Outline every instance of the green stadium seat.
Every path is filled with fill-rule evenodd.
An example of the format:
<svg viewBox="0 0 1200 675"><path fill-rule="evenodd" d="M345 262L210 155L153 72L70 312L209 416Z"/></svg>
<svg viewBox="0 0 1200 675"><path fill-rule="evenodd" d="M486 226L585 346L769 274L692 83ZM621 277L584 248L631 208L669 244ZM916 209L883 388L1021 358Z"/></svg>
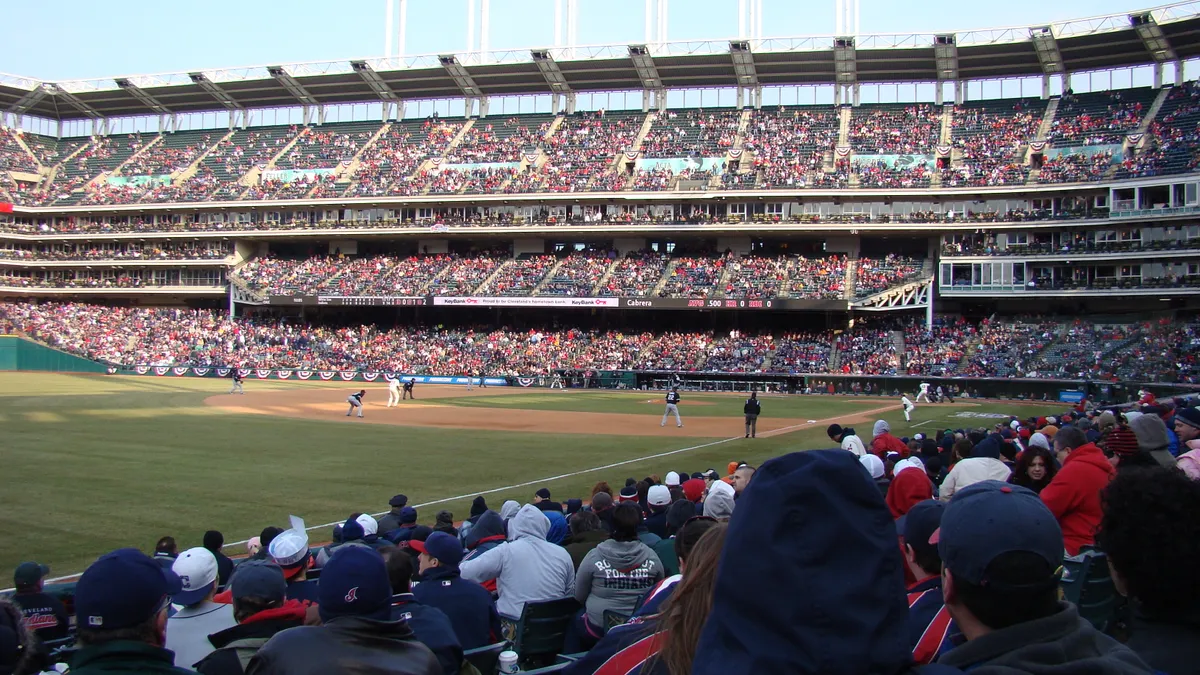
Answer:
<svg viewBox="0 0 1200 675"><path fill-rule="evenodd" d="M1117 593L1108 567L1106 554L1095 550L1084 550L1078 556L1068 557L1064 562L1063 580L1061 585L1064 598L1076 605L1081 616L1090 622L1099 630L1104 631L1112 619L1116 607Z"/></svg>
<svg viewBox="0 0 1200 675"><path fill-rule="evenodd" d="M510 644L506 641L464 651L464 659L468 662L483 675L492 675L496 673L499 656Z"/></svg>
<svg viewBox="0 0 1200 675"><path fill-rule="evenodd" d="M557 600L534 603L526 603L521 617L514 626L513 648L520 656L522 667L535 666L551 659L563 650L566 633L582 606L573 598L565 598Z"/></svg>

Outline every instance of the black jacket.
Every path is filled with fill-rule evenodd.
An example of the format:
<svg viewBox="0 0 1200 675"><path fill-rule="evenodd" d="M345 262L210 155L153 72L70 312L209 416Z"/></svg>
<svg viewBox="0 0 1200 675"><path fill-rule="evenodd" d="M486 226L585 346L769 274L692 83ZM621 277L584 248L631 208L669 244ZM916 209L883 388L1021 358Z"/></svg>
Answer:
<svg viewBox="0 0 1200 675"><path fill-rule="evenodd" d="M1196 616L1184 617L1172 620L1162 620L1145 616L1138 612L1131 623L1131 635L1126 645L1151 667L1158 671L1169 674L1194 672L1200 659L1200 623Z"/></svg>
<svg viewBox="0 0 1200 675"><path fill-rule="evenodd" d="M232 575L234 568L234 563L230 558L219 551L213 552L213 554L216 559L218 568L218 586L224 587L229 581Z"/></svg>
<svg viewBox="0 0 1200 675"><path fill-rule="evenodd" d="M440 609L424 605L411 593L393 595L392 619L406 622L413 632L415 638L428 647L434 654L442 668L443 675L459 675L463 660L463 649L448 617Z"/></svg>
<svg viewBox="0 0 1200 675"><path fill-rule="evenodd" d="M239 624L209 636L209 640L216 649L196 664L196 670L203 675L243 675L250 658L276 634L285 630L303 625L303 611L299 618L284 618Z"/></svg>
<svg viewBox="0 0 1200 675"><path fill-rule="evenodd" d="M562 514L563 510L561 503L548 500L544 500L540 502L532 505L542 511L556 511Z"/></svg>
<svg viewBox="0 0 1200 675"><path fill-rule="evenodd" d="M744 415L759 415L761 412L761 406L758 399L748 399L744 405Z"/></svg>
<svg viewBox="0 0 1200 675"><path fill-rule="evenodd" d="M379 519L377 525L377 530L380 535L385 535L401 527L399 518L401 509L393 507L390 511Z"/></svg>
<svg viewBox="0 0 1200 675"><path fill-rule="evenodd" d="M365 673L391 673L395 675L441 675L442 669L434 654L414 637L412 629L403 621L380 621L358 617L339 617L319 627L302 626L278 633L252 658L246 672L250 674L317 675L338 672Z"/></svg>

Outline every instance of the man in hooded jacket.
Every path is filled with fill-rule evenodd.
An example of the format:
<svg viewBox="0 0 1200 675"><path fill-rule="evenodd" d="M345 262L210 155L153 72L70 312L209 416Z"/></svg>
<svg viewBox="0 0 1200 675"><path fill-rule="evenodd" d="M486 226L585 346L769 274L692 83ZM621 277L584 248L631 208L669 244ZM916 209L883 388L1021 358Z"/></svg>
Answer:
<svg viewBox="0 0 1200 675"><path fill-rule="evenodd" d="M562 547L545 541L551 523L538 507L527 504L521 508L508 524L508 541L480 555L460 564L462 578L481 583L486 580L496 579L499 595L497 607L500 614L514 620L519 619L527 602L540 602L558 599L572 595L574 591L575 571L569 554Z"/></svg>
<svg viewBox="0 0 1200 675"><path fill-rule="evenodd" d="M506 523L500 515L493 511L487 509L480 517L476 524L465 537L464 545L466 552L463 558L463 562L475 559L505 542L506 538ZM492 593L496 592L496 581L494 577L478 583Z"/></svg>
<svg viewBox="0 0 1200 675"><path fill-rule="evenodd" d="M1061 529L1065 548L1069 555L1077 555L1081 546L1094 543L1094 535L1102 516L1100 493L1107 486L1115 472L1111 464L1096 444L1087 443L1085 435L1075 427L1067 427L1054 436L1054 447L1062 466L1051 481L1039 494L1042 500L1054 515Z"/></svg>
<svg viewBox="0 0 1200 675"><path fill-rule="evenodd" d="M881 459L885 459L887 454L891 452L899 453L902 458L907 458L909 451L907 445L890 433L890 424L884 420L878 420L873 427L873 437L870 450Z"/></svg>

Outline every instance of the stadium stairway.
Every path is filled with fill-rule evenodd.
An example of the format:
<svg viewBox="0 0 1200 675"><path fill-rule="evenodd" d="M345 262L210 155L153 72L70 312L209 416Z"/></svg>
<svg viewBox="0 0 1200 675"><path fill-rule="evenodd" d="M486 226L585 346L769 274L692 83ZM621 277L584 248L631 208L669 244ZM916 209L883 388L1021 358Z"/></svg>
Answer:
<svg viewBox="0 0 1200 675"><path fill-rule="evenodd" d="M940 145L951 145L952 137L954 114L954 105L944 105L941 117L941 129L939 139ZM936 177L941 172L935 172Z"/></svg>
<svg viewBox="0 0 1200 675"><path fill-rule="evenodd" d="M662 276L656 284L649 295L652 297L659 297L668 281L671 279L678 264L677 260L673 259L668 262L664 269Z"/></svg>
<svg viewBox="0 0 1200 675"><path fill-rule="evenodd" d="M510 259L497 266L495 270L472 291L471 295L480 295L484 289L490 287L493 280L503 271L509 266L515 263L515 259Z"/></svg>
<svg viewBox="0 0 1200 675"><path fill-rule="evenodd" d="M728 287L729 281L731 276L733 265L729 264L723 266L721 274L716 281L713 288L713 297L725 297L725 293L724 289Z"/></svg>
<svg viewBox="0 0 1200 675"><path fill-rule="evenodd" d="M172 183L175 186L181 186L198 172L199 168L206 157L222 143L230 138L236 133L236 129L230 129L225 135L215 141L208 147L190 164L183 170L174 175Z"/></svg>
<svg viewBox="0 0 1200 675"><path fill-rule="evenodd" d="M1061 99L1058 97L1052 97L1049 101L1034 139L1036 141L1044 141L1047 135L1052 128L1056 113Z"/></svg>
<svg viewBox="0 0 1200 675"><path fill-rule="evenodd" d="M845 271L844 280L844 286L843 299L853 299L856 278L857 262L857 258L852 259L848 259Z"/></svg>
<svg viewBox="0 0 1200 675"><path fill-rule="evenodd" d="M38 169L38 174L44 174L46 168L26 143L22 134L12 132L11 137L17 146L21 148L30 158Z"/></svg>
<svg viewBox="0 0 1200 675"><path fill-rule="evenodd" d="M632 152L639 152L646 136L651 131L658 116L656 112L650 111L646 116L638 133L635 137L632 145L628 150ZM632 190L638 177L636 170L631 172L622 190ZM620 170L620 162L623 153L616 153L613 158L609 170L616 172ZM674 177L668 189L673 190L678 177ZM606 172L599 172L589 183L593 182Z"/></svg>
<svg viewBox="0 0 1200 675"><path fill-rule="evenodd" d="M472 129L476 122L476 118L471 118L466 121L443 151L443 157L447 155L460 144L468 132ZM431 157L420 163L415 171L409 177L410 181L415 179L419 176L436 166L436 162L440 162L442 157ZM430 193L431 185L426 185L419 194L426 195Z"/></svg>
<svg viewBox="0 0 1200 675"><path fill-rule="evenodd" d="M357 151L351 159L349 165L335 169L335 182L342 182L346 185L338 195L343 196L355 185L354 177L361 164L361 157L375 142L390 130L392 126L392 122L385 122ZM315 185L307 196L311 197L319 186Z"/></svg>
<svg viewBox="0 0 1200 675"><path fill-rule="evenodd" d="M558 271L568 259L569 255L564 255L558 259L552 267L548 270L544 276L529 293L530 296L540 296L541 292L548 283L555 278Z"/></svg>
<svg viewBox="0 0 1200 675"><path fill-rule="evenodd" d="M1127 135L1122 147L1127 157L1134 148L1142 149L1147 148L1151 140L1148 131L1172 91L1174 87L1162 87L1136 129L1136 133L1141 135L1137 143L1132 143ZM1114 163L1105 174L1106 178L1111 177L1121 165Z"/></svg>
<svg viewBox="0 0 1200 675"><path fill-rule="evenodd" d="M841 147L845 147L849 145L850 122L851 122L852 110L851 106L844 105L839 110L840 119L839 122L839 132L837 146Z"/></svg>
<svg viewBox="0 0 1200 675"><path fill-rule="evenodd" d="M164 139L164 135L160 133L148 142L143 145L112 170L110 175L121 175L124 168L156 145L162 143Z"/></svg>
<svg viewBox="0 0 1200 675"><path fill-rule="evenodd" d="M840 353L838 349L838 333L836 333L830 337L829 372L836 373L840 372Z"/></svg>
<svg viewBox="0 0 1200 675"><path fill-rule="evenodd" d="M623 258L621 256L617 256L612 260L607 268L593 287L590 293L594 296L598 295L599 289L604 288L610 278Z"/></svg>
<svg viewBox="0 0 1200 675"><path fill-rule="evenodd" d="M274 169L277 163L281 158L285 157L300 139L310 133L311 127L306 126L292 138L277 152L272 156L266 166L262 168L255 166L251 167L244 177L238 182L246 187L241 192L236 199L240 201L245 199L246 195L252 187L259 185L262 182L260 178L263 171Z"/></svg>
<svg viewBox="0 0 1200 675"><path fill-rule="evenodd" d="M892 332L892 337L896 350L896 354L900 356L900 369L907 369L904 334L903 330L897 330Z"/></svg>

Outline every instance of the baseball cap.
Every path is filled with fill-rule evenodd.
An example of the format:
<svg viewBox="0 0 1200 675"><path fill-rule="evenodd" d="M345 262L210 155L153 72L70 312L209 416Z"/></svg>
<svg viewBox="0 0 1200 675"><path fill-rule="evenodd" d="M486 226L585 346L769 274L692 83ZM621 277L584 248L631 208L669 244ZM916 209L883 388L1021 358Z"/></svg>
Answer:
<svg viewBox="0 0 1200 675"><path fill-rule="evenodd" d="M1031 552L1044 559L1052 570L1057 570L1061 565L1064 554L1062 531L1053 514L1033 491L1020 486L990 480L975 483L957 492L944 510L939 528L928 541L937 545L944 566L967 583L979 585L989 582L995 587L1003 585L988 579L987 568L998 556L1013 552Z"/></svg>
<svg viewBox="0 0 1200 675"><path fill-rule="evenodd" d="M401 524L413 524L416 522L418 515L416 509L409 506L405 506L400 510L399 519Z"/></svg>
<svg viewBox="0 0 1200 675"><path fill-rule="evenodd" d="M304 564L309 558L310 549L307 531L291 529L283 532L270 541L268 550L271 560L284 569L285 577L290 578L304 568Z"/></svg>
<svg viewBox="0 0 1200 675"><path fill-rule="evenodd" d="M1145 451L1153 451L1167 448L1170 442L1167 428L1161 418L1155 415L1143 415L1131 421L1129 425L1136 436L1139 449Z"/></svg>
<svg viewBox="0 0 1200 675"><path fill-rule="evenodd" d="M680 478L680 474L674 471L672 471L667 473L664 480L664 484L669 487L670 486L677 486L681 484Z"/></svg>
<svg viewBox="0 0 1200 675"><path fill-rule="evenodd" d="M713 480L719 480L720 476L715 469L710 468L703 472L702 477L706 479Z"/></svg>
<svg viewBox="0 0 1200 675"><path fill-rule="evenodd" d="M389 499L389 506L396 507L402 507L407 506L408 501L408 497L402 494L398 494Z"/></svg>
<svg viewBox="0 0 1200 675"><path fill-rule="evenodd" d="M437 560L448 567L457 567L463 557L463 548L456 537L444 532L434 532L423 542L419 542L421 546L420 551Z"/></svg>
<svg viewBox="0 0 1200 675"><path fill-rule="evenodd" d="M1200 428L1200 409L1192 408L1181 408L1176 411L1175 416L1176 421L1195 428Z"/></svg>
<svg viewBox="0 0 1200 675"><path fill-rule="evenodd" d="M621 489L617 500L621 502L630 501L636 501L638 498L638 492L636 487L628 486Z"/></svg>
<svg viewBox="0 0 1200 675"><path fill-rule="evenodd" d="M95 629L111 630L134 627L148 620L164 607L166 599L181 591L181 580L173 571L163 567L137 549L126 548L116 550L103 556L86 569L76 585L74 604L77 626Z"/></svg>
<svg viewBox="0 0 1200 675"><path fill-rule="evenodd" d="M669 505L671 500L669 488L664 485L656 485L649 488L647 499L648 503L652 506L664 506Z"/></svg>
<svg viewBox="0 0 1200 675"><path fill-rule="evenodd" d="M912 546L916 550L928 550L936 548L936 544L930 544L929 539L940 526L945 506L944 502L929 499L916 503L903 517L904 522L902 533L905 543Z"/></svg>
<svg viewBox="0 0 1200 675"><path fill-rule="evenodd" d="M172 565L172 570L179 577L182 587L180 591L172 595L172 602L179 605L190 606L202 601L215 586L218 575L217 561L214 555L202 546L186 550L180 554Z"/></svg>
<svg viewBox="0 0 1200 675"><path fill-rule="evenodd" d="M363 513L355 521L363 528L364 536L375 535L378 531L378 524L375 518L368 514Z"/></svg>
<svg viewBox="0 0 1200 675"><path fill-rule="evenodd" d="M49 567L35 562L22 562L16 568L14 574L14 584L19 587L24 586L31 586L35 584L51 572Z"/></svg>
<svg viewBox="0 0 1200 675"><path fill-rule="evenodd" d="M239 599L249 597L259 597L273 601L281 601L285 599L287 591L287 585L283 571L278 565L264 560L248 560L237 567L230 584L233 599Z"/></svg>
<svg viewBox="0 0 1200 675"><path fill-rule="evenodd" d="M535 496L544 499L550 499L551 495L550 491L546 488L541 488L535 492Z"/></svg>
<svg viewBox="0 0 1200 675"><path fill-rule="evenodd" d="M392 594L385 563L381 555L372 548L365 546L343 546L337 548L323 568L318 586L319 614L324 622L343 616L359 616L379 620L389 620L391 611L390 602Z"/></svg>

